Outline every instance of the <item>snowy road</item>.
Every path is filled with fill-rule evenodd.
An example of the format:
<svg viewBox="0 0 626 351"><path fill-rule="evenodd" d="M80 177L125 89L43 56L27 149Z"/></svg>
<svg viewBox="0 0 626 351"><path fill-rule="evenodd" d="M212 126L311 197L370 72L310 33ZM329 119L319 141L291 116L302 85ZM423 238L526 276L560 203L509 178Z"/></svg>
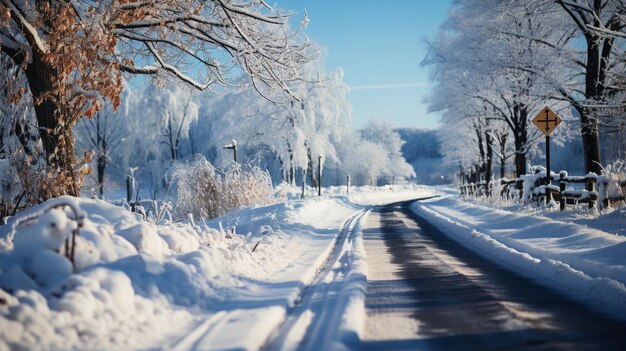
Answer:
<svg viewBox="0 0 626 351"><path fill-rule="evenodd" d="M370 213L363 238L369 268L366 299L367 318L360 349L417 349L429 348L478 349L503 348L554 349L619 349L626 341L626 325L599 315L580 305L570 301L520 276L502 269L458 244L408 210L408 202L377 207Z"/></svg>
<svg viewBox="0 0 626 351"><path fill-rule="evenodd" d="M63 349L266 350L457 349L621 349L626 339L625 237L545 217L490 208L460 200L454 193L432 198L433 190L411 186L402 192L368 189L349 198L339 195L288 201L267 206L243 208L206 223L151 224L121 208L101 201L81 199L76 203L89 214L80 233L94 251L79 250L83 271L58 278L49 274L47 255L57 254L43 246L50 236L31 236L35 246L43 261L23 261L20 250L10 250L0 258L0 285L12 290L27 289L14 295L0 287L0 349ZM42 216L37 225L61 228L68 214L54 212L54 216ZM591 311L598 311L623 321L618 322ZM15 234L27 239L30 228ZM39 279L50 276L60 282ZM411 204L407 199L423 198Z"/></svg>

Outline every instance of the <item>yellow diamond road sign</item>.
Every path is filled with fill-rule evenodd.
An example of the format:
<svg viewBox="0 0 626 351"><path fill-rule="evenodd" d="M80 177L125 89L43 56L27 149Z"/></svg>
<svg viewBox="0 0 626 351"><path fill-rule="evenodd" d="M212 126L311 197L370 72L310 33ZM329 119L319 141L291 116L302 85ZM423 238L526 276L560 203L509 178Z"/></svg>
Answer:
<svg viewBox="0 0 626 351"><path fill-rule="evenodd" d="M532 122L537 128L543 132L545 136L549 136L554 130L561 122L561 120L557 114L553 112L550 108L546 106L539 112L535 118L533 118Z"/></svg>

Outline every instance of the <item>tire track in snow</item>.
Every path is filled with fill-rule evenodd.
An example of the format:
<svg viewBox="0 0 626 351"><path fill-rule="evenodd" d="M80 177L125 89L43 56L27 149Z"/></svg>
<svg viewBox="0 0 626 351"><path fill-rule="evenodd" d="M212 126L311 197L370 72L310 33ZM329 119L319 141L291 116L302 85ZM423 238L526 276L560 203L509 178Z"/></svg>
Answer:
<svg viewBox="0 0 626 351"><path fill-rule="evenodd" d="M345 322L343 318L351 299L350 292L346 292L347 275L353 268L351 260L354 259L355 236L361 232L362 222L369 212L369 209L359 211L345 221L336 239L329 256L318 273L312 284L305 288L298 302L288 311L286 319L282 326L272 335L266 344L263 350L327 350L334 349L333 344L342 338L341 332L346 332ZM366 277L362 276L362 286L364 287ZM355 340L354 335L348 335L350 339ZM357 289L360 282L356 281Z"/></svg>
<svg viewBox="0 0 626 351"><path fill-rule="evenodd" d="M193 328L191 332L185 335L174 343L165 348L171 351L182 351L187 350L196 349L201 339L207 336L216 324L223 320L226 314L227 313L223 311L221 311L200 322Z"/></svg>

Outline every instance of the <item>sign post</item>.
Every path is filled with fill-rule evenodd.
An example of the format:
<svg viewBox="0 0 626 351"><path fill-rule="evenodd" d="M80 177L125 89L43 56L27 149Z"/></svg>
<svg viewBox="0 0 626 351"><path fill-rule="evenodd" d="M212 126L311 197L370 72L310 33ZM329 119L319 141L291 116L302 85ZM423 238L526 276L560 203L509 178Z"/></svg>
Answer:
<svg viewBox="0 0 626 351"><path fill-rule="evenodd" d="M562 122L558 115L551 110L548 106L546 106L533 118L532 122L538 129L542 131L546 138L545 144L546 152L546 179L545 183L546 187L546 205L551 199L551 194L547 186L551 185L550 155L550 136L554 129Z"/></svg>

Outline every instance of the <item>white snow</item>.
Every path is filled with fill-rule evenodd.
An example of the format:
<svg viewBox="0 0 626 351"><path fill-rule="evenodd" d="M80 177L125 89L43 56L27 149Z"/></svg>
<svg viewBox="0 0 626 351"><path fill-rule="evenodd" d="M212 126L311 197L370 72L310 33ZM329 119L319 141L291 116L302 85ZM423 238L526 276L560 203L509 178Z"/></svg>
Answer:
<svg viewBox="0 0 626 351"><path fill-rule="evenodd" d="M418 202L412 205L412 209L442 230L452 238L488 259L600 311L620 319L626 319L626 237L609 233L583 225L566 221L541 216L492 208L463 201L455 194ZM600 228L604 227L603 219L596 219L594 224Z"/></svg>
<svg viewBox="0 0 626 351"><path fill-rule="evenodd" d="M243 208L211 221L162 222L161 226L143 221L141 216L99 200L59 198L26 211L0 229L0 349L141 349L258 349L284 321L288 311L301 296L305 287L311 284L332 250L340 230L346 219L364 211L365 206L352 203L343 195L307 198L258 208ZM362 244L357 238L361 224L354 222L351 228L352 238L342 251L345 286L359 286L359 289L346 288L334 304L339 321L337 335L359 332L363 309L363 287L366 269L360 259L363 255ZM85 214L77 241L74 267L65 254L65 242L77 224L70 209L47 209L66 202ZM16 225L12 234L13 224L27 217L32 220Z"/></svg>
<svg viewBox="0 0 626 351"><path fill-rule="evenodd" d="M258 349L265 345L272 349L351 349L363 335L365 319L365 293L368 270L362 236L369 206L438 194L443 196L415 203L412 208L456 240L494 261L600 310L621 318L626 317L626 238L607 231L624 234L624 212L615 211L598 219L555 212L545 209L539 214L514 208L509 211L466 202L447 189L408 185L397 185L392 188L352 187L347 198L345 186L324 188L322 197L308 196L300 201L298 187L281 189L292 200L268 206L242 208L210 221L188 220L176 224L163 219L160 225L145 222L141 216L99 200L59 198L29 210L0 227L0 349ZM73 213L76 208L85 215L77 242L74 265L65 257L65 242L77 224ZM75 209L50 209L67 202ZM12 235L13 224L27 217L33 219L16 226Z"/></svg>

